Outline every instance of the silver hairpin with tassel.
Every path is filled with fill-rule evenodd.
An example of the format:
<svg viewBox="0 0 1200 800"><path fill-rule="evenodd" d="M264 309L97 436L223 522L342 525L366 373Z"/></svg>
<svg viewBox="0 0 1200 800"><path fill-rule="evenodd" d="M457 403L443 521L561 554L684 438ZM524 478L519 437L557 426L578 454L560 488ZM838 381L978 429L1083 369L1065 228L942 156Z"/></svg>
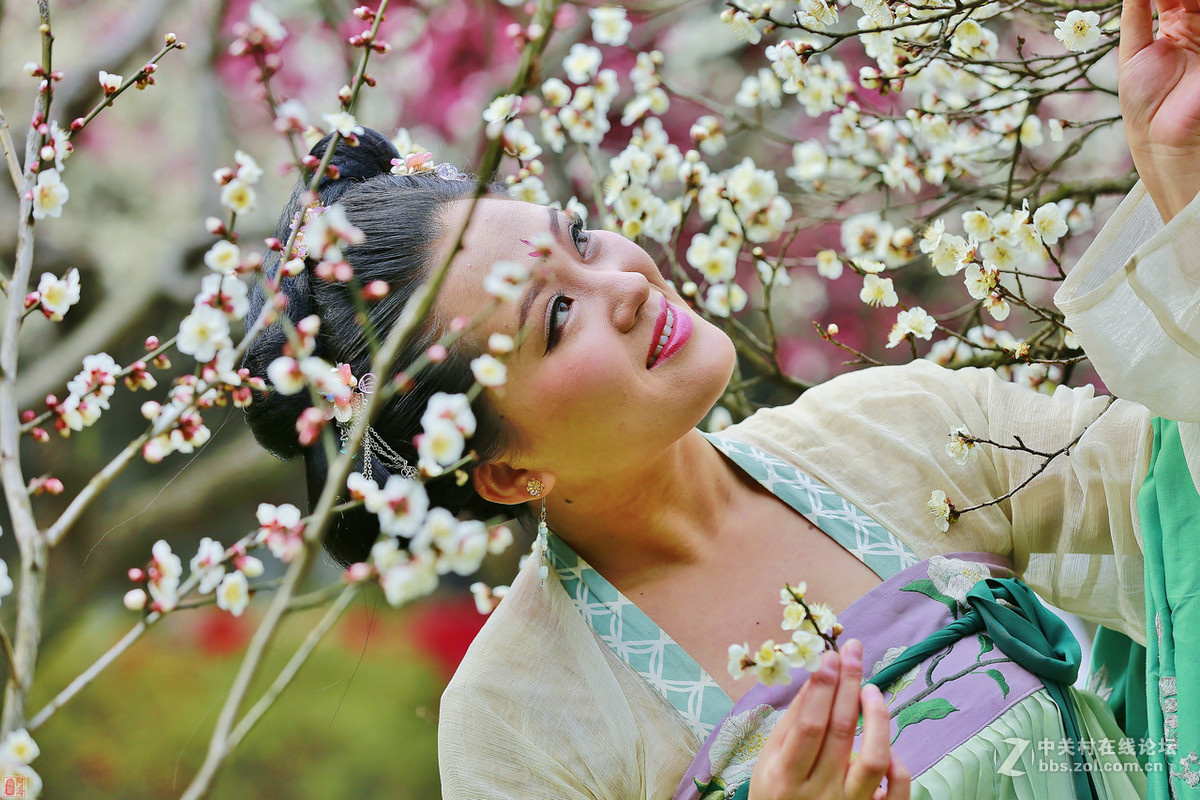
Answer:
<svg viewBox="0 0 1200 800"><path fill-rule="evenodd" d="M366 479L373 480L373 459L378 458L391 472L410 480L418 480L418 471L402 456L384 440L372 426L368 424L364 431L361 443L363 463L363 474ZM366 397L375 391L375 377L373 373L368 373L359 378L351 403L351 415L349 421L341 424L341 452L346 453L350 433L364 412Z"/></svg>

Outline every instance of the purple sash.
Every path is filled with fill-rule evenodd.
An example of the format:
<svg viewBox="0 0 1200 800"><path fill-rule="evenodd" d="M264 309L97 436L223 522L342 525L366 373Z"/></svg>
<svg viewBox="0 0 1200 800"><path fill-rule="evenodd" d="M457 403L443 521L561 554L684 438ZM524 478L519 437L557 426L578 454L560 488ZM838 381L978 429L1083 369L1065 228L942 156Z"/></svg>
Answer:
<svg viewBox="0 0 1200 800"><path fill-rule="evenodd" d="M893 748L915 778L961 744L980 732L1006 711L1044 686L1040 680L999 651L985 634L964 637L907 673L884 692L891 716ZM960 553L926 559L898 573L855 601L837 617L846 630L839 640L858 639L863 643L864 678L868 678L894 660L900 650L919 642L961 616L965 594L980 578L1012 578L1011 566L1005 558L988 553ZM786 686L755 685L735 705L704 742L672 797L676 800L702 800L729 797L737 787L748 782L763 743L810 674L799 667L792 671L793 682Z"/></svg>

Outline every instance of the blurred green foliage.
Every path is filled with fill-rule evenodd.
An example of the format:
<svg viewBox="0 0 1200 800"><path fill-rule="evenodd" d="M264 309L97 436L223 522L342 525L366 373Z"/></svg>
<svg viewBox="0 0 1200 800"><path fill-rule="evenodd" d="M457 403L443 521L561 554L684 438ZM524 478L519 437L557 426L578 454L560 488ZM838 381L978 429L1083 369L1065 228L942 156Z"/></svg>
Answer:
<svg viewBox="0 0 1200 800"><path fill-rule="evenodd" d="M436 603L398 611L388 607L376 591L356 600L311 656L294 681L223 768L214 784L211 800L325 800L354 797L427 798L440 796L436 755L436 711L447 668L413 642L434 626L462 628L461 608L454 603L448 616ZM75 800L159 800L180 794L200 766L220 704L234 676L265 599L257 600L240 620L212 607L181 612L149 632L34 734L43 753L33 764L45 780L45 797ZM37 710L134 624L135 615L121 612L118 598L79 614L76 626L43 654L30 709ZM270 649L262 674L249 693L253 699L266 687L323 612L319 609L290 616Z"/></svg>

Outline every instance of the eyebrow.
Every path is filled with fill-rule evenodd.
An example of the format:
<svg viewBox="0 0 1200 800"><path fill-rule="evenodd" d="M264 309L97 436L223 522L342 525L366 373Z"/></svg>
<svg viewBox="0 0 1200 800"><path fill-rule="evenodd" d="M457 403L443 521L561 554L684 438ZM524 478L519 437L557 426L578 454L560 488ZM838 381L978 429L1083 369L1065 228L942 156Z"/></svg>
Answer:
<svg viewBox="0 0 1200 800"><path fill-rule="evenodd" d="M540 278L533 281L523 297L519 313L519 331L525 327L530 309L539 294L546 285L546 281ZM562 231L559 213L555 209L547 207L549 218L549 226L556 241L561 243Z"/></svg>

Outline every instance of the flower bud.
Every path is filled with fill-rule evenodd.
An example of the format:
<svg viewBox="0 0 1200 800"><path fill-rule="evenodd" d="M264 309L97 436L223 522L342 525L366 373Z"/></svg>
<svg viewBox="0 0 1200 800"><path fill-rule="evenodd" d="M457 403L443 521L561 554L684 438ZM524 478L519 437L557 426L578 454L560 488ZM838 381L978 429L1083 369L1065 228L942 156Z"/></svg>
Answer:
<svg viewBox="0 0 1200 800"><path fill-rule="evenodd" d="M49 145L45 145L40 149L39 154L40 158L45 161L52 161L55 157L55 150L53 146Z"/></svg>
<svg viewBox="0 0 1200 800"><path fill-rule="evenodd" d="M54 394L48 394L45 398L44 403L48 409L53 409L57 406L59 402L57 398Z"/></svg>
<svg viewBox="0 0 1200 800"><path fill-rule="evenodd" d="M380 280L374 280L369 283L363 288L362 293L363 298L368 301L377 301L387 296L390 290L390 286L386 281Z"/></svg>
<svg viewBox="0 0 1200 800"><path fill-rule="evenodd" d="M441 363L447 357L447 351L444 345L438 344L434 344L428 348L427 353L430 360L434 363Z"/></svg>
<svg viewBox="0 0 1200 800"><path fill-rule="evenodd" d="M44 428L38 427L34 427L30 432L30 434L34 440L40 443L45 443L49 441L49 434Z"/></svg>
<svg viewBox="0 0 1200 800"><path fill-rule="evenodd" d="M57 478L51 477L45 480L43 487L46 493L53 495L60 495L65 489L65 488L61 480Z"/></svg>
<svg viewBox="0 0 1200 800"><path fill-rule="evenodd" d="M264 569L263 563L255 557L247 555L244 555L234 558L234 566L249 578L254 578L258 577L263 573Z"/></svg>
<svg viewBox="0 0 1200 800"><path fill-rule="evenodd" d="M829 336L834 336L838 334L840 330L839 326L836 323L832 323L827 326L826 331Z"/></svg>
<svg viewBox="0 0 1200 800"><path fill-rule="evenodd" d="M164 37L164 41L165 45L169 46L175 44L177 40L176 34L172 32L168 32Z"/></svg>
<svg viewBox="0 0 1200 800"><path fill-rule="evenodd" d="M127 573L128 578L133 582L138 583L144 582L147 577L145 571L140 568L130 568Z"/></svg>
<svg viewBox="0 0 1200 800"><path fill-rule="evenodd" d="M32 421L36 417L36 413L31 409L26 409L21 412L21 419L22 423L27 423Z"/></svg>
<svg viewBox="0 0 1200 800"><path fill-rule="evenodd" d="M160 339L156 336L152 335L147 337L144 343L144 346L147 351L151 351L158 348L160 345Z"/></svg>
<svg viewBox="0 0 1200 800"><path fill-rule="evenodd" d="M346 570L343 576L344 582L352 584L355 583L360 583L370 578L373 572L373 568L370 564L363 562L359 562L350 565Z"/></svg>
<svg viewBox="0 0 1200 800"><path fill-rule="evenodd" d="M155 401L147 401L141 405L140 411L142 416L149 421L153 421L157 419L161 412L161 404Z"/></svg>
<svg viewBox="0 0 1200 800"><path fill-rule="evenodd" d="M123 604L128 610L135 611L139 611L144 609L147 598L146 592L141 589L134 589L127 592L123 598Z"/></svg>
<svg viewBox="0 0 1200 800"><path fill-rule="evenodd" d="M211 216L206 218L205 223L206 230L213 235L223 235L226 231L225 223L221 219Z"/></svg>

